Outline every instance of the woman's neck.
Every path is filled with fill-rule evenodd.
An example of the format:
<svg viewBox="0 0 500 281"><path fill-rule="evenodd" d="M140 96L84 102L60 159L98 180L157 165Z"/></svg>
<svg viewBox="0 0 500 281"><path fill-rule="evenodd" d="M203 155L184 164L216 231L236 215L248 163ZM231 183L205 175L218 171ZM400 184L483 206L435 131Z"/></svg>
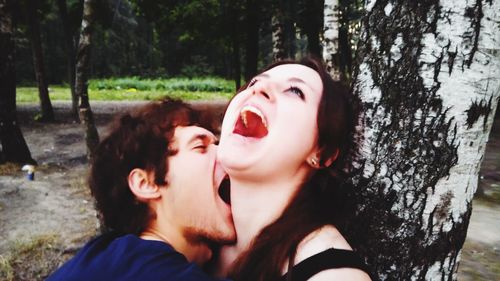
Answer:
<svg viewBox="0 0 500 281"><path fill-rule="evenodd" d="M251 246L252 241L261 231L264 228L279 218L302 183L303 176L297 174L295 177L274 181L253 182L235 179L231 178L231 206L233 218L237 234L237 241L235 245L222 246L216 271L218 276L226 276L230 267L237 258Z"/></svg>

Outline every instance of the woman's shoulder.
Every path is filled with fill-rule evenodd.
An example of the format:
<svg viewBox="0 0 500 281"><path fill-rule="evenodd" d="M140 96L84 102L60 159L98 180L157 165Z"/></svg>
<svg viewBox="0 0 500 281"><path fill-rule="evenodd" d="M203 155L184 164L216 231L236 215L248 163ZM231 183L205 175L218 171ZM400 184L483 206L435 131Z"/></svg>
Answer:
<svg viewBox="0 0 500 281"><path fill-rule="evenodd" d="M337 228L332 225L326 225L312 232L303 239L298 245L294 263L295 265L307 259L331 249L352 251L351 247L344 237L340 233ZM344 267L342 268L337 268L324 270L316 274L309 279L309 281L336 280L358 280L362 281L367 280L371 280L368 274L357 268Z"/></svg>
<svg viewBox="0 0 500 281"><path fill-rule="evenodd" d="M351 246L348 243L335 226L331 225L326 225L318 229L317 229L306 236L298 245L295 260L295 264L296 264L314 255L324 251L331 248L339 249L344 250L352 250Z"/></svg>

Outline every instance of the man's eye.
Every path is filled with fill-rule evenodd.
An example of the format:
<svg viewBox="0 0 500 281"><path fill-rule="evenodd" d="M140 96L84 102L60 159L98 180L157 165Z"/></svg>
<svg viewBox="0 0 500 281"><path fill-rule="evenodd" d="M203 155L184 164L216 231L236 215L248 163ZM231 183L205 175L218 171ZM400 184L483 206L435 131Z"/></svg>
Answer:
<svg viewBox="0 0 500 281"><path fill-rule="evenodd" d="M300 88L292 86L287 90L289 91L301 98L303 101L304 99L304 94Z"/></svg>
<svg viewBox="0 0 500 281"><path fill-rule="evenodd" d="M205 145L197 145L199 146L195 146L194 149L197 150L201 150L205 151L207 148L207 146Z"/></svg>

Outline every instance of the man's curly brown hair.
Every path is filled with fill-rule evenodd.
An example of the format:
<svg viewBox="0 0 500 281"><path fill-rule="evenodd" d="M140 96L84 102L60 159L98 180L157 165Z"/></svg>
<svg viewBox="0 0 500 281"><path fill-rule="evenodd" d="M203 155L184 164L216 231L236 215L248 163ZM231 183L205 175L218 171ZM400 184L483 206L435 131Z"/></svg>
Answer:
<svg viewBox="0 0 500 281"><path fill-rule="evenodd" d="M168 149L173 139L176 127L196 125L212 130L213 119L209 116L193 109L188 105L179 100L165 99L160 101L150 103L133 112L124 114L118 117L109 129L109 135L101 141L96 149L92 163L88 183L96 202L96 206L105 227L109 230L130 234L140 234L155 215L150 210L147 204L136 199L128 185L128 175L135 168L143 169L154 176L155 185L163 186L167 185L165 177L168 170L167 157L176 153Z"/></svg>

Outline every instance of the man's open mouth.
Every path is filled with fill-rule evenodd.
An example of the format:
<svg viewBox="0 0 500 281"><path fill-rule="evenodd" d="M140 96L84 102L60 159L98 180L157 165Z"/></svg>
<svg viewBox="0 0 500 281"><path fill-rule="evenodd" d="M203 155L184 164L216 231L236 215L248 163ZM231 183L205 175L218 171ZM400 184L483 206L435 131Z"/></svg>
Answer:
<svg viewBox="0 0 500 281"><path fill-rule="evenodd" d="M265 117L263 113L259 109L255 107L250 105L245 105L242 109L239 116L234 128L233 133L241 135L246 137L261 138L267 136L268 132L268 125Z"/></svg>
<svg viewBox="0 0 500 281"><path fill-rule="evenodd" d="M226 204L231 205L230 198L230 180L228 175L227 174L220 184L218 189L218 193L219 195Z"/></svg>

